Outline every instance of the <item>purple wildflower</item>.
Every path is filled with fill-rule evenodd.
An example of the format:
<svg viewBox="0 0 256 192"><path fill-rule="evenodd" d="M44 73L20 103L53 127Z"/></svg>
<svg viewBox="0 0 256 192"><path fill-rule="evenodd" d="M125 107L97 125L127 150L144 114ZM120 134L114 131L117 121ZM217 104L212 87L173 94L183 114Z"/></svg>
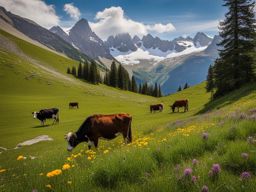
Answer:
<svg viewBox="0 0 256 192"><path fill-rule="evenodd" d="M206 132L203 132L202 137L204 140L207 140L209 136L210 135Z"/></svg>
<svg viewBox="0 0 256 192"><path fill-rule="evenodd" d="M213 173L214 174L218 174L221 170L221 168L219 164L213 164L211 169Z"/></svg>
<svg viewBox="0 0 256 192"><path fill-rule="evenodd" d="M201 192L209 192L209 190L207 186L205 185L204 185L201 190Z"/></svg>
<svg viewBox="0 0 256 192"><path fill-rule="evenodd" d="M192 162L193 167L194 166L198 164L200 162L196 159L193 159Z"/></svg>
<svg viewBox="0 0 256 192"><path fill-rule="evenodd" d="M240 179L243 181L249 180L251 177L251 176L250 172L245 172L247 171L243 172L242 172L240 176Z"/></svg>
<svg viewBox="0 0 256 192"><path fill-rule="evenodd" d="M219 164L213 164L211 169L208 174L209 174L209 176L214 178L218 177L219 174L221 170L221 168Z"/></svg>
<svg viewBox="0 0 256 192"><path fill-rule="evenodd" d="M246 160L250 159L249 158L249 154L247 153L241 153L241 157Z"/></svg>
<svg viewBox="0 0 256 192"><path fill-rule="evenodd" d="M192 172L193 172L191 168L186 168L184 171L184 176L186 177L191 176Z"/></svg>
<svg viewBox="0 0 256 192"><path fill-rule="evenodd" d="M196 176L192 176L192 179L191 179L193 183L196 183L198 178Z"/></svg>

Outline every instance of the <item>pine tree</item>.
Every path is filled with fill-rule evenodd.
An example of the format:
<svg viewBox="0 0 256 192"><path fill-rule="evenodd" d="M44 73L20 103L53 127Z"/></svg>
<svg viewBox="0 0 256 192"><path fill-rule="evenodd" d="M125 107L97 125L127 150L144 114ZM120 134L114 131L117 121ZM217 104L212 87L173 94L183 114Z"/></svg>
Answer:
<svg viewBox="0 0 256 192"><path fill-rule="evenodd" d="M162 93L160 84L159 83L158 93L158 97L162 97Z"/></svg>
<svg viewBox="0 0 256 192"><path fill-rule="evenodd" d="M155 97L158 97L158 86L156 82L155 84L153 92L153 96Z"/></svg>
<svg viewBox="0 0 256 192"><path fill-rule="evenodd" d="M216 91L215 96L225 95L224 94L239 87L244 84L252 81L255 79L255 75L253 72L253 58L251 53L255 51L255 31L256 23L255 19L254 10L255 2L251 0L224 0L224 5L229 9L225 16L225 20L220 23L220 35L223 39L220 44L222 47L220 50L220 58L216 60L214 70L215 68Z"/></svg>
<svg viewBox="0 0 256 192"><path fill-rule="evenodd" d="M109 80L110 82L109 73L110 72L106 72L104 78L104 84L105 84L109 86L110 84Z"/></svg>
<svg viewBox="0 0 256 192"><path fill-rule="evenodd" d="M86 60L83 66L83 79L87 80L88 82L89 80L89 65L87 61Z"/></svg>
<svg viewBox="0 0 256 192"><path fill-rule="evenodd" d="M78 68L77 73L78 78L82 78L82 76L83 70L82 65L80 61Z"/></svg>
<svg viewBox="0 0 256 192"><path fill-rule="evenodd" d="M117 74L118 72L118 80L117 84L120 89L124 89L125 85L124 84L124 77L125 79L124 74L124 70L121 64L118 66Z"/></svg>
<svg viewBox="0 0 256 192"><path fill-rule="evenodd" d="M67 69L67 74L71 74L71 71L69 67Z"/></svg>
<svg viewBox="0 0 256 192"><path fill-rule="evenodd" d="M110 86L115 87L119 86L118 85L118 77L117 68L115 62L113 61L111 65L110 76Z"/></svg>
<svg viewBox="0 0 256 192"><path fill-rule="evenodd" d="M207 92L213 91L214 87L214 73L212 65L210 65L208 71L207 80L206 84L206 88Z"/></svg>
<svg viewBox="0 0 256 192"><path fill-rule="evenodd" d="M90 68L90 76L89 74L90 80L89 81L94 84L97 84L98 83L97 74L97 67L95 61L92 61Z"/></svg>
<svg viewBox="0 0 256 192"><path fill-rule="evenodd" d="M138 93L138 90L135 78L136 77L132 76L131 85L131 91L136 93L137 91Z"/></svg>
<svg viewBox="0 0 256 192"><path fill-rule="evenodd" d="M183 89L185 89L189 88L188 82L187 84L186 82Z"/></svg>
<svg viewBox="0 0 256 192"><path fill-rule="evenodd" d="M178 92L180 92L182 89L180 85L177 91Z"/></svg>
<svg viewBox="0 0 256 192"><path fill-rule="evenodd" d="M73 65L72 70L72 72L71 72L73 76L75 76L76 78L77 72L76 74L76 69Z"/></svg>

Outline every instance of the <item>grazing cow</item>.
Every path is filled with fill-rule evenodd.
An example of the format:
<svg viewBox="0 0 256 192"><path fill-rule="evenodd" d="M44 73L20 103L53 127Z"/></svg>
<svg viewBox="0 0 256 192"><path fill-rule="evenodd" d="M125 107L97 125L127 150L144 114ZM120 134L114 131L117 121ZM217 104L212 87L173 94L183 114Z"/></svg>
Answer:
<svg viewBox="0 0 256 192"><path fill-rule="evenodd" d="M78 102L70 102L69 105L69 109L76 107L78 110L79 106Z"/></svg>
<svg viewBox="0 0 256 192"><path fill-rule="evenodd" d="M150 111L151 113L155 111L159 111L162 112L163 108L163 104L157 104L155 105L150 105Z"/></svg>
<svg viewBox="0 0 256 192"><path fill-rule="evenodd" d="M59 109L55 108L50 108L52 109L43 109L38 112L32 112L34 118L36 119L36 118L40 120L41 121L41 125L45 125L44 124L47 118L48 119L54 119L53 124L56 122L59 122L59 114L58 116Z"/></svg>
<svg viewBox="0 0 256 192"><path fill-rule="evenodd" d="M177 107L178 108L178 112L179 112L179 108L182 107L184 107L184 112L188 111L188 100L187 99L185 100L179 100L174 102L173 105L170 106L173 112L175 112L175 108Z"/></svg>
<svg viewBox="0 0 256 192"><path fill-rule="evenodd" d="M97 149L98 143L98 139L101 138L110 140L115 138L116 137L120 134L122 134L126 144L132 142L132 138L131 125L132 117L128 114L113 114L111 115L94 115L87 118L80 127L75 133L69 132L65 137L68 143L68 147L67 150L70 151L78 145L79 143L84 142L88 142L88 147L90 150L93 144Z"/></svg>

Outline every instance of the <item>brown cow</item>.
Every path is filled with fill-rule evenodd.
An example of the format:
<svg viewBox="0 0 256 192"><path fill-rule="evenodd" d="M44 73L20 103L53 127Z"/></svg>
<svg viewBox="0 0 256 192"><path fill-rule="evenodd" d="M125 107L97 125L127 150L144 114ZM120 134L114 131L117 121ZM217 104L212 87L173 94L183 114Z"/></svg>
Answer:
<svg viewBox="0 0 256 192"><path fill-rule="evenodd" d="M163 104L157 104L155 105L150 105L150 111L151 113L155 111L159 111L162 112L163 108Z"/></svg>
<svg viewBox="0 0 256 192"><path fill-rule="evenodd" d="M170 106L173 112L175 112L175 108L177 107L178 108L178 112L179 112L179 108L182 107L184 107L184 112L188 111L188 100L187 99L185 100L179 100L174 102L173 105Z"/></svg>
<svg viewBox="0 0 256 192"><path fill-rule="evenodd" d="M92 144L97 148L98 144L98 138L102 138L110 140L115 138L118 134L122 134L124 139L126 143L128 143L132 142L132 138L131 125L132 117L128 114L113 114L109 115L95 115L88 117L80 127L76 133L69 132L65 137L68 143L68 147L67 150L70 151L78 145L79 143L84 142L88 142L88 146L89 150L91 148Z"/></svg>
<svg viewBox="0 0 256 192"><path fill-rule="evenodd" d="M69 105L69 109L76 107L78 110L79 106L78 102L70 102Z"/></svg>

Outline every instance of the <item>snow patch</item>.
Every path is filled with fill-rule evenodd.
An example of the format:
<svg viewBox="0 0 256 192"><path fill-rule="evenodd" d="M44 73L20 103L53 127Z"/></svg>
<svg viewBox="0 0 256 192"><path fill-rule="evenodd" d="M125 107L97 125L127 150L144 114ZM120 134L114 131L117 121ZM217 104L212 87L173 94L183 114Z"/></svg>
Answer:
<svg viewBox="0 0 256 192"><path fill-rule="evenodd" d="M142 48L138 48L135 52L126 52L126 54L122 53L122 55L115 56L115 58L123 64L130 65L139 64L140 62L140 60L154 60L152 61L157 62L165 58L159 56L153 55L152 56L148 50L143 50Z"/></svg>
<svg viewBox="0 0 256 192"><path fill-rule="evenodd" d="M16 149L21 147L23 146L27 146L35 144L39 142L46 141L53 141L53 139L47 135L43 135L36 137L30 140L25 141L21 143L17 144Z"/></svg>
<svg viewBox="0 0 256 192"><path fill-rule="evenodd" d="M92 41L96 43L100 43L93 37L91 36L89 37L90 41Z"/></svg>
<svg viewBox="0 0 256 192"><path fill-rule="evenodd" d="M172 58L181 56L186 55L193 53L195 53L203 51L207 48L207 46L201 47L198 48L193 45L194 46L189 47L183 51L179 52L175 52L168 54L166 58Z"/></svg>

